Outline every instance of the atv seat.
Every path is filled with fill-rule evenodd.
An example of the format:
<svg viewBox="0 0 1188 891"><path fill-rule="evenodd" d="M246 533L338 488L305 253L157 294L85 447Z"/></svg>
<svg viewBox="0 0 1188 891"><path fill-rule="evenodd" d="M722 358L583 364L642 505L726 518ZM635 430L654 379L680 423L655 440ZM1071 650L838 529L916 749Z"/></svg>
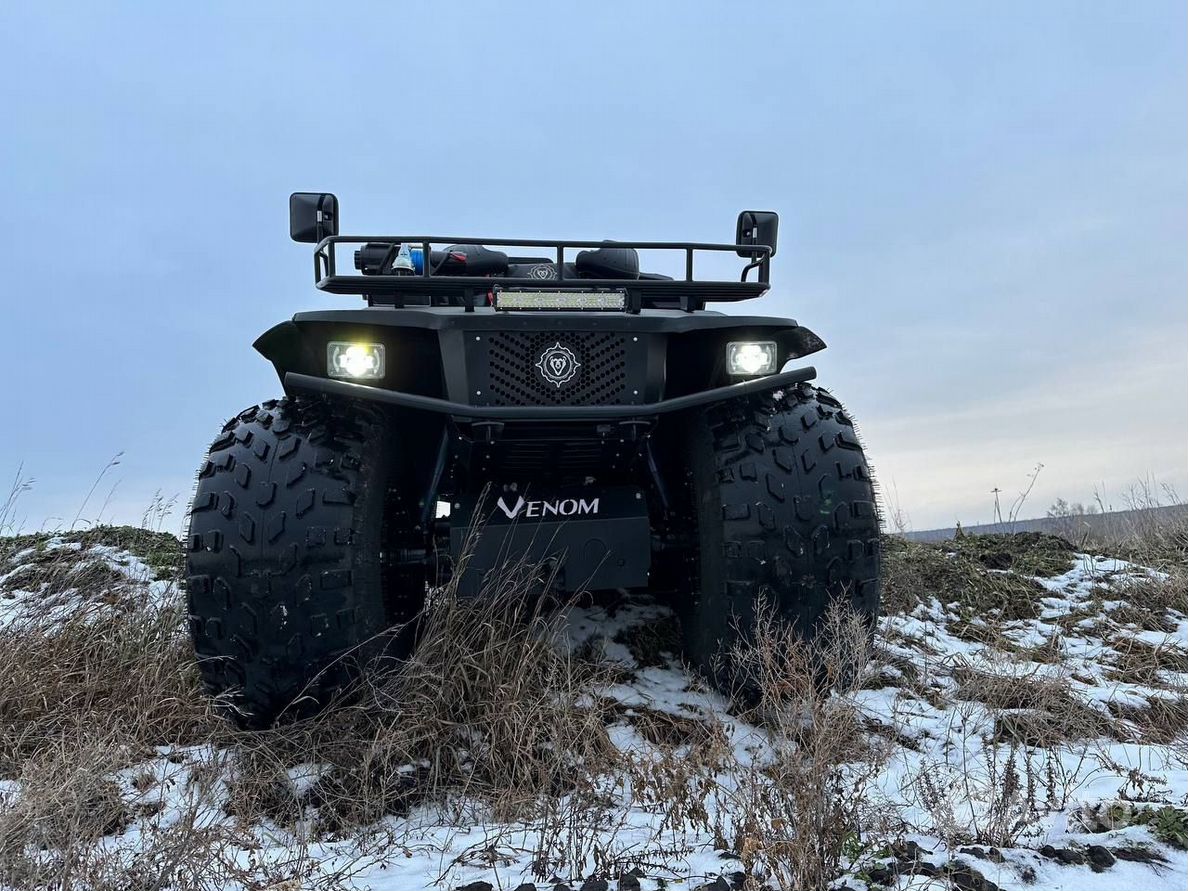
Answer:
<svg viewBox="0 0 1188 891"><path fill-rule="evenodd" d="M444 252L433 251L431 257L433 274L469 276L503 275L507 272L509 260L507 254L501 251L489 249L481 245L467 244L463 245L451 245Z"/></svg>
<svg viewBox="0 0 1188 891"><path fill-rule="evenodd" d="M582 277L615 279L636 279L640 277L638 251L632 247L607 247L580 251L576 256L574 266Z"/></svg>
<svg viewBox="0 0 1188 891"><path fill-rule="evenodd" d="M582 250L576 256L575 261L564 263L564 276L569 280L584 278L613 279L667 279L667 276L657 276L640 272L638 252L632 248L606 247L592 250ZM512 277L552 280L557 278L556 262L547 258L537 257L511 257L505 274Z"/></svg>
<svg viewBox="0 0 1188 891"><path fill-rule="evenodd" d="M444 251L431 253L431 268L434 275L468 276L504 276L509 270L509 259L506 253L475 244L449 245ZM441 305L464 305L462 300L457 298L448 298L441 301ZM476 302L481 302L480 298L475 297ZM434 300L426 301L432 305Z"/></svg>

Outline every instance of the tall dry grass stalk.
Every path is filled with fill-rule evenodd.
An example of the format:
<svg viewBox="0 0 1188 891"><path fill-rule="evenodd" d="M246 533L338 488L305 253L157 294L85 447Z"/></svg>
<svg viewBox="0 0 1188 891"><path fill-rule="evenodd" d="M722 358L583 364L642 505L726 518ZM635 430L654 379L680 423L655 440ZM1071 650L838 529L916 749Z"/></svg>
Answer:
<svg viewBox="0 0 1188 891"><path fill-rule="evenodd" d="M460 598L452 585L432 592L418 623L418 643L413 657L394 665L379 661L337 705L317 718L263 733L238 736L236 746L245 778L243 811L292 812L300 803L277 801L275 777L295 761L315 761L327 767L304 801L317 806L322 829L338 833L427 801L449 807L451 802L486 808L486 816L498 820L530 819L549 808L545 800L592 789L592 778L614 770L619 756L607 733L609 703L591 693L610 682L610 668L577 655L567 644L564 613L546 608L539 595L539 568L521 566L490 580L482 598Z"/></svg>
<svg viewBox="0 0 1188 891"><path fill-rule="evenodd" d="M490 581L484 597L466 601L451 588L434 591L419 623L420 643L415 657L397 666L382 664L319 718L260 733L236 732L216 717L212 704L200 691L176 590L162 602L119 588L126 580L94 568L78 573L78 550L42 551L28 587L47 596L0 631L0 777L18 781L22 793L0 799L0 882L19 887L221 887L239 872L262 888L265 876L327 888L332 884L307 855L313 838L362 836L384 814L405 814L420 801L481 810L471 818L545 820L566 799L580 814L598 786L593 778L613 771L619 755L606 733L610 704L591 693L610 682L607 668L574 653L566 644L563 613L545 608L539 594L539 567L516 567ZM120 831L135 814L134 796L114 779L118 771L155 756L154 746L198 745L171 822L142 828L134 845L95 846L96 839ZM258 846L250 834L263 818L293 832L270 856L245 866L242 853ZM306 791L292 785L290 767L316 762L319 779ZM565 840L552 839L543 859L559 860ZM182 837L170 827L188 823L193 830ZM298 828L316 814L316 824Z"/></svg>
<svg viewBox="0 0 1188 891"><path fill-rule="evenodd" d="M732 658L759 697L751 716L768 731L769 763L741 773L741 782L722 800L734 832L734 847L751 873L757 868L780 886L803 888L826 887L842 873L847 856L863 847L875 816L865 793L889 753L867 738L851 696L861 684L870 656L870 626L854 612L835 602L812 640L803 640L797 631L780 621L768 603L760 606L753 640L736 648Z"/></svg>
<svg viewBox="0 0 1188 891"><path fill-rule="evenodd" d="M946 758L925 759L912 773L904 792L906 798L915 802L928 819L915 830L941 838L951 850L965 844L1014 847L1041 825L1042 819L1066 806L1083 778L1096 765L1089 743L1065 748L1054 738L1021 742L1017 728L1001 736L1002 716L1017 717L1008 711L990 710L994 735L980 733L986 722L986 709L967 702L956 707L953 722L948 730ZM1072 757L1067 762L1061 756L1067 752Z"/></svg>
<svg viewBox="0 0 1188 891"><path fill-rule="evenodd" d="M1188 559L1188 507L1174 487L1151 478L1143 478L1132 484L1122 497L1124 511L1113 514L1114 506L1106 503L1105 497L1099 492L1096 498L1097 517L1064 516L1062 533L1082 549L1123 558L1160 569L1184 569Z"/></svg>
<svg viewBox="0 0 1188 891"><path fill-rule="evenodd" d="M26 761L92 737L95 727L103 727L125 747L128 759L140 758L154 746L208 741L224 732L208 700L201 692L187 636L184 631L185 613L177 595L160 602L102 586L127 584L98 569L74 569L78 553L64 550L56 559L71 566L42 566L40 571L50 579L41 589L46 599L0 628L0 761L0 777L17 775ZM54 588L67 582L74 588L113 592L67 609L50 595Z"/></svg>
<svg viewBox="0 0 1188 891"><path fill-rule="evenodd" d="M218 891L229 887L342 891L361 858L345 858L334 864L322 863L302 837L274 834L265 850L251 824L223 820L217 779L222 755L212 754L209 760L169 774L159 788L145 787L145 792L158 792L163 800L141 803L120 784L116 770L126 751L117 734L97 733L70 745L56 746L27 763L20 776L21 795L0 805L0 887L57 891ZM136 832L128 829L137 820Z"/></svg>
<svg viewBox="0 0 1188 891"><path fill-rule="evenodd" d="M843 874L849 862L885 837L881 814L868 795L870 784L890 753L890 748L869 738L852 697L861 683L870 655L868 623L841 604L833 605L814 638L806 641L765 603L759 605L755 629L729 655L750 704L737 721L720 715L706 715L702 730L691 733L683 728L671 745L659 734L659 749L633 757L630 788L643 806L661 809L660 835L677 836L688 827L698 827L739 856L750 887L767 881L779 887L824 888Z"/></svg>

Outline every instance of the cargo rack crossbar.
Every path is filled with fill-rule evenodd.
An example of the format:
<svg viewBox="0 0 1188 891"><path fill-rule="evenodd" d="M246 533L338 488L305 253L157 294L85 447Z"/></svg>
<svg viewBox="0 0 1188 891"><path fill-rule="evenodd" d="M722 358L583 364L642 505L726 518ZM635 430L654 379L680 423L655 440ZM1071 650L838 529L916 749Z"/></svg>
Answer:
<svg viewBox="0 0 1188 891"><path fill-rule="evenodd" d="M638 313L646 300L671 302L687 312L702 308L706 302L733 302L762 296L769 288L769 274L772 249L767 245L640 241L594 241L426 236L332 236L321 239L314 251L315 286L328 293L364 295L371 304L402 306L408 296L457 299L467 311L473 311L475 298L496 288L547 288L551 290L589 290L612 289L627 291L627 311ZM555 263L556 278L546 280L519 276L458 276L431 272L432 246L469 245L548 248L556 257L538 261ZM608 247L648 250L682 251L685 256L685 276L681 279L580 278L565 274L566 250ZM375 244L404 245L423 250L422 272L402 275L388 274L344 275L337 272L337 246L345 244ZM747 260L738 281L694 279L694 254L698 252L733 253ZM756 270L756 280L748 281L750 270ZM509 258L514 262L525 258Z"/></svg>

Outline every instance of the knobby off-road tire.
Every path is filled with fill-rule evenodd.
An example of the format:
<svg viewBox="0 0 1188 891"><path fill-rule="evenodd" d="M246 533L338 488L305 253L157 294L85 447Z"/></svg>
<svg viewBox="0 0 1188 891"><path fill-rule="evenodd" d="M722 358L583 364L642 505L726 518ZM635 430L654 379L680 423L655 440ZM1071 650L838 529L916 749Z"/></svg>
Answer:
<svg viewBox="0 0 1188 891"><path fill-rule="evenodd" d="M851 418L829 393L806 383L779 393L718 403L693 418L684 441L692 508L698 531L698 546L690 561L694 593L675 599L682 622L687 658L725 692L741 680L730 673L729 649L753 630L758 602L765 597L777 615L810 637L834 599L842 599L873 624L878 612L880 589L879 521L871 474Z"/></svg>
<svg viewBox="0 0 1188 891"><path fill-rule="evenodd" d="M192 637L202 678L209 692L231 700L230 716L242 726L257 728L312 713L352 680L358 667L410 644L407 633L393 640L380 635L392 623L410 620L420 608L424 591L406 591L402 601L385 605L381 574L381 550L394 438L390 421L380 410L362 404L298 398L270 401L242 412L224 426L201 469L191 510L186 573Z"/></svg>

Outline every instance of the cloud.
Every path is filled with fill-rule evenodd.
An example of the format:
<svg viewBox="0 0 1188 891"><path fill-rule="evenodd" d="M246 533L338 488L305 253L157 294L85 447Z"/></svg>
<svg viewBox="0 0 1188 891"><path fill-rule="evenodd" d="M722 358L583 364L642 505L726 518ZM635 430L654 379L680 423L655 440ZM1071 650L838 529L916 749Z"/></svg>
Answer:
<svg viewBox="0 0 1188 891"><path fill-rule="evenodd" d="M950 408L918 407L909 400L871 413L862 426L883 481L895 484L901 504L917 528L989 520L993 487L1014 492L1026 486L1026 476L1038 462L1045 464L1025 515L1040 514L1057 497L1086 501L1100 485L1108 496L1116 497L1138 478L1150 475L1188 493L1188 354L1182 333L1164 330L1136 340L1118 353L1062 362L1020 385L955 400Z"/></svg>

